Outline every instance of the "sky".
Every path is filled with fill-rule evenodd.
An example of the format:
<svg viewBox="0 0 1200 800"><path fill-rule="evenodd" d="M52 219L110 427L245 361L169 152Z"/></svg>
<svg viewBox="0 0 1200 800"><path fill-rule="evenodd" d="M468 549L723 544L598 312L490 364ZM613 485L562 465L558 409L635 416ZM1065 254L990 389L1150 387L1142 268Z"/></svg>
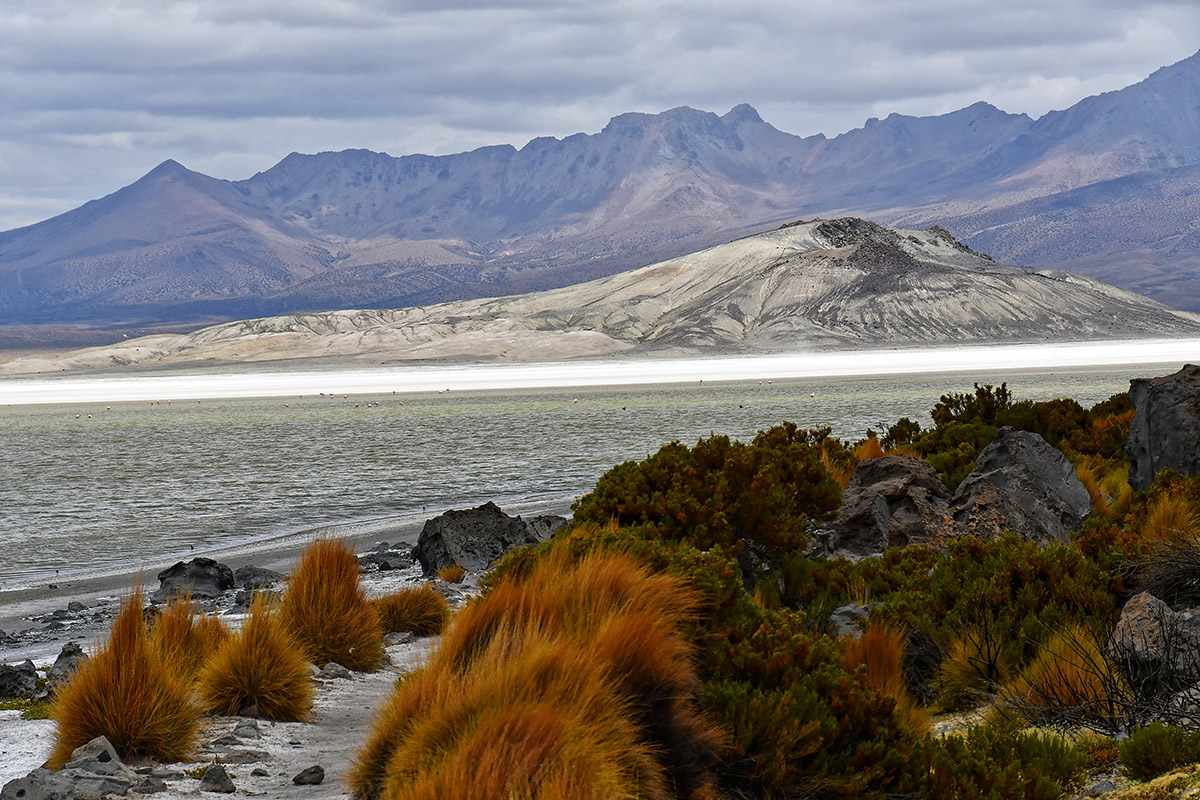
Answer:
<svg viewBox="0 0 1200 800"><path fill-rule="evenodd" d="M836 135L891 113L941 115L983 99L1009 112L1039 116L1094 94L1122 88L1200 50L1200 4L1193 0L1134 2L1117 0L571 0L0 0L0 232L46 219L130 184L167 158L217 178L243 179L272 166L289 153L365 148L395 155L452 153L492 144L523 145L534 137L598 132L611 117L630 111L656 112L682 105L723 113L739 103L751 103L775 127L792 133Z"/></svg>

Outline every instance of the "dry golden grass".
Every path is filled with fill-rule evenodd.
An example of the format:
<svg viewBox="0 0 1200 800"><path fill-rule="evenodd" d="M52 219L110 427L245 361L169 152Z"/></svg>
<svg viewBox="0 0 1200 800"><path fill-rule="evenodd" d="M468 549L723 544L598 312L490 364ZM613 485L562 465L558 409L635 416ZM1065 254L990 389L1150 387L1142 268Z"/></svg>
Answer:
<svg viewBox="0 0 1200 800"><path fill-rule="evenodd" d="M939 667L938 676L939 704L946 709L955 709L977 705L986 693L994 692L1013 679L1018 661L1015 643L998 641L979 630L967 631L951 643Z"/></svg>
<svg viewBox="0 0 1200 800"><path fill-rule="evenodd" d="M857 463L852 459L845 461L832 459L826 450L822 450L820 459L827 472L839 485L844 491L847 486Z"/></svg>
<svg viewBox="0 0 1200 800"><path fill-rule="evenodd" d="M383 658L383 641L376 612L359 583L359 567L353 549L345 542L329 539L317 539L306 549L293 573L280 607L281 620L303 647L309 659L321 666L333 661L355 671L375 671Z"/></svg>
<svg viewBox="0 0 1200 800"><path fill-rule="evenodd" d="M1197 542L1197 533L1200 526L1200 517L1195 506L1188 498L1174 494L1163 493L1150 506L1142 528L1142 536L1152 541L1170 544L1185 544Z"/></svg>
<svg viewBox="0 0 1200 800"><path fill-rule="evenodd" d="M184 759L194 745L199 713L189 695L187 684L178 671L167 664L151 646L143 614L143 596L139 587L125 602L113 624L109 639L103 648L79 668L65 687L59 690L51 714L57 724L57 741L49 761L55 769L68 761L73 750L99 736L106 736L123 759L147 757L166 762Z"/></svg>
<svg viewBox="0 0 1200 800"><path fill-rule="evenodd" d="M627 557L592 554L575 561L560 546L538 561L523 578L503 580L457 615L425 670L405 680L379 715L364 749L359 753L351 781L357 796L396 798L459 796L478 798L704 797L710 788L710 769L720 744L714 731L695 709L698 684L687 649L677 630L692 608L692 598L669 577L650 575Z"/></svg>
<svg viewBox="0 0 1200 800"><path fill-rule="evenodd" d="M210 659L198 678L198 688L206 709L215 714L234 715L247 706L256 705L260 717L280 721L305 721L309 715L314 694L307 661L300 646L282 625L264 597L260 595L255 598L241 630L225 642Z"/></svg>
<svg viewBox="0 0 1200 800"><path fill-rule="evenodd" d="M1088 493L1095 511L1102 514L1106 512L1111 502L1111 498L1105 493L1095 468L1091 463L1081 461L1076 468L1076 475Z"/></svg>
<svg viewBox="0 0 1200 800"><path fill-rule="evenodd" d="M1119 712L1118 698L1110 696L1114 692L1122 694L1128 691L1118 672L1109 668L1097 637L1081 626L1071 626L1053 635L1042 646L1037 655L1003 693L1006 700L1036 723L1076 719L1110 719Z"/></svg>
<svg viewBox="0 0 1200 800"><path fill-rule="evenodd" d="M466 570L462 565L455 563L442 568L437 571L438 578L446 582L457 584L462 582L466 574Z"/></svg>
<svg viewBox="0 0 1200 800"><path fill-rule="evenodd" d="M196 612L189 594L172 600L152 622L149 633L151 646L165 662L178 670L181 676L190 681L194 679L207 660L230 635L229 629L218 617Z"/></svg>
<svg viewBox="0 0 1200 800"><path fill-rule="evenodd" d="M850 673L864 667L868 683L881 694L895 700L897 718L914 733L921 734L928 732L930 725L928 716L910 692L904 674L903 659L904 653L903 636L878 625L871 625L857 638L848 638L843 641L843 657L846 668Z"/></svg>
<svg viewBox="0 0 1200 800"><path fill-rule="evenodd" d="M419 636L435 635L442 632L450 618L451 612L447 601L428 583L416 588L404 589L372 601L384 633L397 632L411 632Z"/></svg>
<svg viewBox="0 0 1200 800"><path fill-rule="evenodd" d="M854 449L854 454L858 461L862 461L881 457L886 454L878 440L875 436L868 436Z"/></svg>

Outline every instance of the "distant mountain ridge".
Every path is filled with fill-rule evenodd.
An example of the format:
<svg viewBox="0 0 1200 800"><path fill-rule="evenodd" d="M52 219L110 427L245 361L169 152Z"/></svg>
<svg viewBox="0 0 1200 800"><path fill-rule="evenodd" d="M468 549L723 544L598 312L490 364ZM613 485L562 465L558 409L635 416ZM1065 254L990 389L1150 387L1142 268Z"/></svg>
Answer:
<svg viewBox="0 0 1200 800"><path fill-rule="evenodd" d="M684 256L577 285L511 297L471 299L420 307L285 315L226 323L183 335L146 337L51 359L27 358L0 365L0 373L60 372L75 369L119 370L287 361L299 365L386 363L440 359L493 360L560 360L573 357L684 356L844 350L868 347L931 346L947 343L999 344L1200 336L1200 315L1175 311L1134 294L1067 273L1002 265L965 247L942 228L921 231L890 229L859 218L803 221Z"/></svg>
<svg viewBox="0 0 1200 800"><path fill-rule="evenodd" d="M917 118L894 114L833 138L795 136L775 129L746 104L720 115L683 107L656 114L622 113L596 134L534 139L519 150L506 144L448 156L393 156L361 150L289 156L270 169L242 181L213 180L169 160L126 188L37 225L0 233L0 319L10 324L78 323L105 326L214 321L318 309L404 306L565 286L700 249L802 216L854 214L915 228L941 223L970 245L1006 262L1071 268L1183 308L1200 308L1200 221L1194 190L1200 165L1200 52L1129 87L1086 99L1072 107L1034 120L981 102L943 116Z"/></svg>

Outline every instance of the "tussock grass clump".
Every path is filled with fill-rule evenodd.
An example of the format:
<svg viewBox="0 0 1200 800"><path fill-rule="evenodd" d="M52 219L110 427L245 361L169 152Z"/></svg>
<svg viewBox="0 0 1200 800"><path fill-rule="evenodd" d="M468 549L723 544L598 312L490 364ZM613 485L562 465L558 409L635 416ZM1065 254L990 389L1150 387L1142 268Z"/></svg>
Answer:
<svg viewBox="0 0 1200 800"><path fill-rule="evenodd" d="M446 582L455 584L461 583L466 574L466 569L461 565L456 563L440 568L437 572L438 578Z"/></svg>
<svg viewBox="0 0 1200 800"><path fill-rule="evenodd" d="M384 633L399 632L411 632L419 636L435 635L442 632L450 618L451 613L447 600L427 583L419 587L406 589L378 598L372 601L380 621L381 628Z"/></svg>
<svg viewBox="0 0 1200 800"><path fill-rule="evenodd" d="M1002 641L985 629L966 630L952 641L938 670L939 706L948 710L976 705L987 695L995 693L1000 687L1013 679L1020 659L1018 644L1010 640Z"/></svg>
<svg viewBox="0 0 1200 800"><path fill-rule="evenodd" d="M377 719L351 778L356 795L367 798L465 796L482 798L701 797L709 790L711 768L719 745L717 735L695 708L698 681L680 631L695 601L675 580L646 572L628 557L591 553L575 561L559 546L518 575L507 576L456 616L426 669L404 681Z"/></svg>
<svg viewBox="0 0 1200 800"><path fill-rule="evenodd" d="M281 624L277 614L260 594L254 600L241 630L223 643L199 674L198 687L206 709L217 714L234 715L247 706L256 705L260 716L277 721L306 721L309 715L313 696L312 682L302 648Z"/></svg>
<svg viewBox="0 0 1200 800"><path fill-rule="evenodd" d="M353 549L347 543L330 539L317 539L306 549L293 573L280 607L280 617L284 624L296 637L310 659L319 666L334 661L354 671L375 671L383 658L383 641L376 612L359 583L359 567Z"/></svg>
<svg viewBox="0 0 1200 800"><path fill-rule="evenodd" d="M194 679L207 660L230 636L230 630L218 617L196 612L189 594L172 600L153 620L149 633L151 646L164 661L178 670L180 675L189 681Z"/></svg>
<svg viewBox="0 0 1200 800"><path fill-rule="evenodd" d="M865 671L868 683L881 694L894 700L896 705L896 715L909 730L920 735L929 731L929 718L909 690L904 667L904 636L877 625L871 625L857 638L847 638L842 644L846 670L852 673L861 668Z"/></svg>
<svg viewBox="0 0 1200 800"><path fill-rule="evenodd" d="M1151 504L1142 526L1142 536L1152 541L1170 544L1180 544L1193 543L1200 539L1197 535L1200 530L1200 516L1195 505L1188 497L1177 494L1164 492Z"/></svg>
<svg viewBox="0 0 1200 800"><path fill-rule="evenodd" d="M857 446L854 450L854 455L859 462L881 457L885 455L884 449L876 436L870 435L861 442Z"/></svg>
<svg viewBox="0 0 1200 800"><path fill-rule="evenodd" d="M106 736L123 759L147 757L166 762L182 760L194 745L199 713L191 698L184 678L151 646L143 614L143 596L140 588L127 599L113 624L109 639L103 648L80 667L58 694L51 713L58 727L56 744L49 761L55 769L68 761L74 749L101 735Z"/></svg>
<svg viewBox="0 0 1200 800"><path fill-rule="evenodd" d="M1056 725L1071 728L1084 724L1102 724L1107 721L1122 719L1120 703L1130 693L1119 671L1111 665L1103 650L1102 640L1084 626L1072 625L1056 633L1045 641L1036 656L1002 694L1007 704L1013 707L1031 723Z"/></svg>

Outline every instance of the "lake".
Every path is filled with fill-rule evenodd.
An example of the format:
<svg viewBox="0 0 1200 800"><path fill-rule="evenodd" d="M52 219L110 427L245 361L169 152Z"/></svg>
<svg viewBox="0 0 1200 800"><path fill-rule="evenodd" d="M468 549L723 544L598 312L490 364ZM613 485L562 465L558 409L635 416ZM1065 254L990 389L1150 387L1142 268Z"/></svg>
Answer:
<svg viewBox="0 0 1200 800"><path fill-rule="evenodd" d="M771 379L599 387L356 394L333 392L269 398L152 400L0 406L0 589L18 588L69 577L138 567L151 575L176 560L235 546L251 547L309 533L320 526L360 521L363 539L371 536L371 521L426 518L449 508L464 508L492 500L508 510L527 514L566 507L614 464L647 456L672 439L690 443L714 433L748 441L759 430L789 419L805 427L829 426L839 438L860 439L868 427L881 431L904 415L928 425L928 411L944 392L971 392L973 382L1007 383L1018 398L1074 397L1087 406L1127 389L1130 379L1174 372L1180 364L1105 369L979 372L863 378Z"/></svg>

